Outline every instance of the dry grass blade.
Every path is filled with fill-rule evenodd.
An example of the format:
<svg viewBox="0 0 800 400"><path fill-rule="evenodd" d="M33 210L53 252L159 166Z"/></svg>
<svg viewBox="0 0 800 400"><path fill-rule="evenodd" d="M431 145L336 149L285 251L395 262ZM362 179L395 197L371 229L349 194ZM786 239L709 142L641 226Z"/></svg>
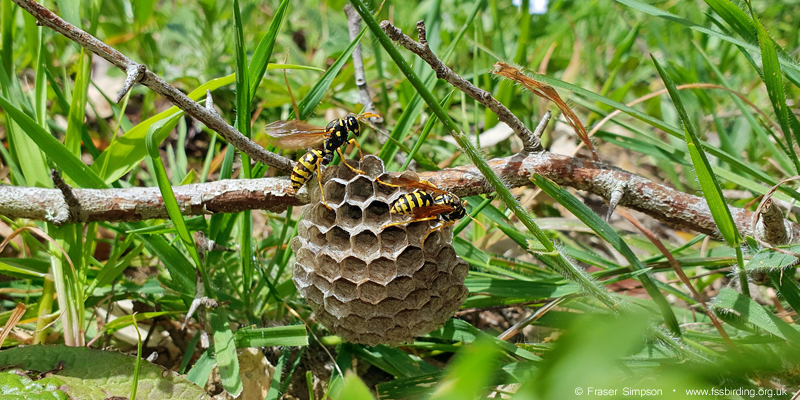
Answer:
<svg viewBox="0 0 800 400"><path fill-rule="evenodd" d="M735 345L727 334L719 321L708 306L704 300L691 283L678 262L669 251L657 237L654 233L647 228L637 219L632 215L623 209L617 209L616 213L630 222L645 235L650 242L666 257L674 271L691 292L694 299L700 303L706 311L712 323L723 339L729 346L734 347Z"/></svg>
<svg viewBox="0 0 800 400"><path fill-rule="evenodd" d="M503 62L497 62L494 66L495 68L493 73L514 81L522 85L537 96L541 97L555 103L586 147L591 151L594 160L598 162L598 156L596 150L590 140L587 132L581 121L568 105L562 100L554 88L548 85L538 81L528 76L518 69Z"/></svg>
<svg viewBox="0 0 800 400"><path fill-rule="evenodd" d="M21 319L27 309L26 305L20 302L16 306L3 329L2 333L0 333L0 344L1 346L12 330Z"/></svg>

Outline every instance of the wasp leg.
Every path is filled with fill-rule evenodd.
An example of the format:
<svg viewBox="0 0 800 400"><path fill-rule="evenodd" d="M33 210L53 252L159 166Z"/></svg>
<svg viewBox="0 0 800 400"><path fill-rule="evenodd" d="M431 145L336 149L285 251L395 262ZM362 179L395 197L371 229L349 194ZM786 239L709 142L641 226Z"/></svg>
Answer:
<svg viewBox="0 0 800 400"><path fill-rule="evenodd" d="M389 183L383 181L379 178L376 178L377 181L381 184L391 187L395 187L398 188L403 186Z"/></svg>
<svg viewBox="0 0 800 400"><path fill-rule="evenodd" d="M346 143L348 144L352 144L356 146L358 148L359 154L360 159L363 160L364 157L362 149L358 143L355 139L351 139Z"/></svg>
<svg viewBox="0 0 800 400"><path fill-rule="evenodd" d="M384 229L393 226L397 226L406 224L410 224L416 222L422 222L427 221L434 220L438 219L438 216L431 216L429 217L415 219L408 221L402 221L383 225L380 229Z"/></svg>
<svg viewBox="0 0 800 400"><path fill-rule="evenodd" d="M344 156L341 150L341 148L337 148L337 151L342 160L342 163L345 165L355 173L360 175L361 174L365 174L365 172L359 169L355 168L351 166L346 162L347 160Z"/></svg>
<svg viewBox="0 0 800 400"><path fill-rule="evenodd" d="M438 224L425 235L422 239L421 243L424 244L425 241L429 235L437 231L439 231L447 227L455 224L455 221L450 221L446 222L443 222Z"/></svg>
<svg viewBox="0 0 800 400"><path fill-rule="evenodd" d="M323 189L321 182L322 169L321 160L319 157L316 162L317 178L318 183L320 192L321 200L322 204L329 210L334 210L330 207L326 201Z"/></svg>

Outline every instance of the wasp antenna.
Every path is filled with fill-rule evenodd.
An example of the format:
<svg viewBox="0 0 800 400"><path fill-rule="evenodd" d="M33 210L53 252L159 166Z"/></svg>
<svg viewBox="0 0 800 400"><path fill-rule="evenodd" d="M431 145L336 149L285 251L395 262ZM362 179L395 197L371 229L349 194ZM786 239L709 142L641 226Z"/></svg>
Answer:
<svg viewBox="0 0 800 400"><path fill-rule="evenodd" d="M480 226L485 231L487 231L488 230L484 224L483 224L473 217L467 212L468 213L465 213L471 220ZM465 208L467 204L467 202L465 201L463 201L462 204Z"/></svg>
<svg viewBox="0 0 800 400"><path fill-rule="evenodd" d="M378 118L381 116L380 115L375 113L369 112L365 112L357 116L357 118L359 121L363 119L370 118Z"/></svg>

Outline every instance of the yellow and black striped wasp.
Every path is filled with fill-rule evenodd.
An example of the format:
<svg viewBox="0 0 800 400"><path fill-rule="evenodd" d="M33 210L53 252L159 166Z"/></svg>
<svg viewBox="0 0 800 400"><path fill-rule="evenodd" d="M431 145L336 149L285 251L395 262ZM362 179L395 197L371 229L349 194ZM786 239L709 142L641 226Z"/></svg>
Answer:
<svg viewBox="0 0 800 400"><path fill-rule="evenodd" d="M465 208L465 202L462 202L458 196L438 188L430 182L423 180L419 181L401 176L390 176L387 180L384 176L378 179L380 183L389 186L418 190L403 195L394 202L390 208L390 214L411 215L413 219L409 221L404 221L387 224L382 227L383 230L388 227L425 221L438 220L438 224L431 229L422 239L423 242L432 233L454 224L458 220L468 215Z"/></svg>
<svg viewBox="0 0 800 400"><path fill-rule="evenodd" d="M324 128L296 120L286 121L278 121L268 124L265 129L266 134L273 139L269 142L278 147L289 150L295 150L309 148L314 148L322 144L322 149L311 149L300 158L293 169L291 177L292 187L295 191L299 189L310 180L314 173L319 173L322 165L327 165L333 160L334 152L338 153L342 160L346 160L341 149L352 143L357 147L361 158L363 158L363 152L355 139L347 139L351 131L357 138L361 132L359 121L366 118L380 117L373 113L364 113L358 116L351 114L346 117L333 120ZM322 203L330 209L325 199L321 183L319 181ZM365 173L345 163L343 163L355 173L360 174Z"/></svg>

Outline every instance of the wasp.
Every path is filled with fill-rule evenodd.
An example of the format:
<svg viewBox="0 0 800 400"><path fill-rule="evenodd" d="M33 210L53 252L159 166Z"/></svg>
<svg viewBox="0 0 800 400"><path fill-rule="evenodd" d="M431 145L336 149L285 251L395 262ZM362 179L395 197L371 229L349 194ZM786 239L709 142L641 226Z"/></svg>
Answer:
<svg viewBox="0 0 800 400"><path fill-rule="evenodd" d="M393 176L388 180L378 179L380 183L394 187L402 187L417 190L406 194L395 200L390 209L391 214L412 215L412 220L392 223L384 225L382 229L392 226L424 221L439 220L438 224L422 238L422 242L432 233L454 224L458 220L468 215L465 208L465 202L462 202L458 196L438 188L430 182L423 180L418 181L400 176Z"/></svg>
<svg viewBox="0 0 800 400"><path fill-rule="evenodd" d="M328 165L333 159L334 153L338 153L342 160L346 160L341 149L352 143L357 147L361 158L363 158L363 152L355 139L348 140L348 136L351 131L357 138L361 132L359 121L365 118L380 117L373 113L364 113L358 116L351 114L346 117L333 120L324 128L296 120L286 121L278 121L268 124L265 129L266 134L271 138L270 144L289 150L294 150L308 148L315 148L322 144L322 148L308 150L296 163L291 176L292 188L296 191L309 181L314 173L319 174L322 165ZM325 206L330 209L325 199L321 183L318 179L322 201ZM345 162L344 164L356 174L363 174L364 172L351 166Z"/></svg>

